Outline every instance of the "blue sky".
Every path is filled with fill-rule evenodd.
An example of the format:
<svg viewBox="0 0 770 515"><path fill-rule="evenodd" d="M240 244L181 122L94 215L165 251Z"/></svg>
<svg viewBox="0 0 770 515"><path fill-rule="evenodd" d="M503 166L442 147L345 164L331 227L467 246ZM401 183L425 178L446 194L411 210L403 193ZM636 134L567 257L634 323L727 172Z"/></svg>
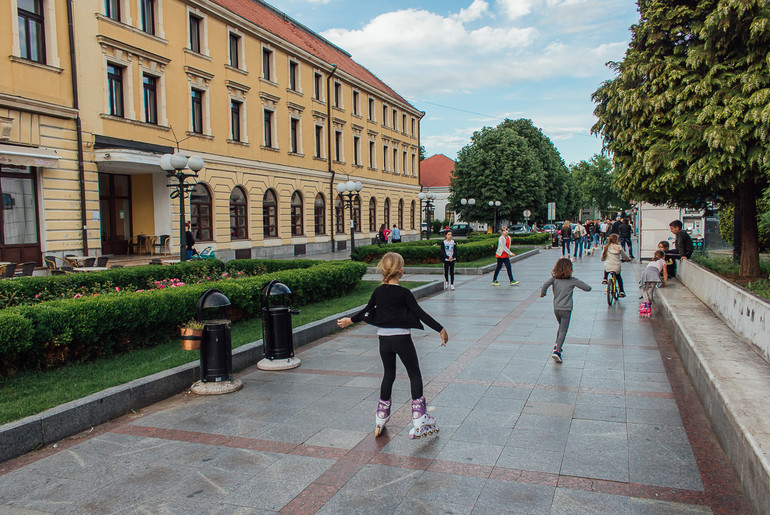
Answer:
<svg viewBox="0 0 770 515"><path fill-rule="evenodd" d="M353 0L267 0L271 4L351 53L355 60L370 70L426 114L421 123L422 142L428 155L442 153L454 159L461 148L469 143L473 132L485 126L495 126L506 118L529 118L554 142L566 164L575 163L601 151L601 141L589 133L595 119L590 96L603 81L613 77L605 62L622 60L630 38L629 27L638 21L637 2L630 0L392 0L388 2Z"/></svg>

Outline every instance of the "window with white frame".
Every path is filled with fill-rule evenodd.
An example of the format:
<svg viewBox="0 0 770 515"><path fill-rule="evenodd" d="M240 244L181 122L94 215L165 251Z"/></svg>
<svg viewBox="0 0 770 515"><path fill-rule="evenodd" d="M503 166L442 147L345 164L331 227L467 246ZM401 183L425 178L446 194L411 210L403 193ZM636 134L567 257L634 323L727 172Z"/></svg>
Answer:
<svg viewBox="0 0 770 515"><path fill-rule="evenodd" d="M397 125L398 119L398 113L397 109L393 109L392 112L392 126L393 130L397 131L398 129L398 123Z"/></svg>
<svg viewBox="0 0 770 515"><path fill-rule="evenodd" d="M123 83L124 79L124 67L112 63L108 63L107 68L108 105L109 107L108 114L121 118L125 116L124 95Z"/></svg>
<svg viewBox="0 0 770 515"><path fill-rule="evenodd" d="M288 79L289 85L289 90L296 92L300 92L300 67L299 62L289 59L289 75Z"/></svg>
<svg viewBox="0 0 770 515"><path fill-rule="evenodd" d="M151 35L156 35L157 23L157 16L159 9L158 10L157 0L139 0L140 8L140 27L142 31Z"/></svg>
<svg viewBox="0 0 770 515"><path fill-rule="evenodd" d="M375 113L375 102L374 98L370 97L368 99L368 120L372 122L376 122Z"/></svg>
<svg viewBox="0 0 770 515"><path fill-rule="evenodd" d="M240 69L242 62L241 52L242 38L240 35L230 31L228 34L228 39L229 61L230 66Z"/></svg>
<svg viewBox="0 0 770 515"><path fill-rule="evenodd" d="M322 193L318 192L316 196L314 202L314 226L315 234L318 235L325 234L325 199Z"/></svg>
<svg viewBox="0 0 770 515"><path fill-rule="evenodd" d="M408 169L408 165L407 167L408 161L408 154L406 150L405 150L403 151L402 152L402 173L403 175L407 175Z"/></svg>
<svg viewBox="0 0 770 515"><path fill-rule="evenodd" d="M313 98L319 101L323 101L324 96L323 95L323 77L322 73L316 71L314 74L313 87L314 85Z"/></svg>
<svg viewBox="0 0 770 515"><path fill-rule="evenodd" d="M407 129L407 116L406 114L402 114L402 124L401 129L402 127L402 132L406 133Z"/></svg>
<svg viewBox="0 0 770 515"><path fill-rule="evenodd" d="M344 162L343 143L343 134L341 129L335 129L334 134L334 160L337 162Z"/></svg>
<svg viewBox="0 0 770 515"><path fill-rule="evenodd" d="M45 15L44 12L43 0L18 0L17 6L17 26L19 34L20 57L25 59L43 64L47 63L46 53Z"/></svg>
<svg viewBox="0 0 770 515"><path fill-rule="evenodd" d="M203 135L210 136L211 132L210 101L208 93L209 84L213 76L205 72L187 66L185 69L188 79L190 95L190 116L189 135Z"/></svg>
<svg viewBox="0 0 770 515"><path fill-rule="evenodd" d="M105 16L116 21L121 21L121 0L104 0L104 4Z"/></svg>
<svg viewBox="0 0 770 515"><path fill-rule="evenodd" d="M300 120L295 117L290 117L290 147L289 152L295 154L301 154L300 141Z"/></svg>
<svg viewBox="0 0 770 515"><path fill-rule="evenodd" d="M411 176L415 176L416 174L416 154L414 153L412 153L411 158Z"/></svg>
<svg viewBox="0 0 770 515"><path fill-rule="evenodd" d="M315 158L324 159L324 136L325 132L324 130L324 126L316 123L314 127L314 140L315 144L314 155Z"/></svg>
<svg viewBox="0 0 770 515"><path fill-rule="evenodd" d="M385 105L383 102L382 111L382 125L385 127L389 126L388 125L388 116L389 108L386 103Z"/></svg>
<svg viewBox="0 0 770 515"><path fill-rule="evenodd" d="M334 84L333 89L334 107L340 109L344 109L343 101L342 84L335 81Z"/></svg>
<svg viewBox="0 0 770 515"><path fill-rule="evenodd" d="M158 85L159 81L158 77L144 73L142 78L143 82L143 111L145 124L146 123L157 125L158 123Z"/></svg>
<svg viewBox="0 0 770 515"><path fill-rule="evenodd" d="M369 143L369 168L374 169L376 168L376 143L374 140L370 140Z"/></svg>
<svg viewBox="0 0 770 515"><path fill-rule="evenodd" d="M188 36L189 50L196 53L209 56L208 37L208 19L202 10L188 6L187 8L188 18Z"/></svg>
<svg viewBox="0 0 770 515"><path fill-rule="evenodd" d="M191 90L191 132L198 134L204 134L204 115L203 113L204 91L193 88Z"/></svg>
<svg viewBox="0 0 770 515"><path fill-rule="evenodd" d="M267 109L263 109L263 129L264 139L263 146L269 148L274 148L273 142L274 144L273 131L275 130L274 123L274 111Z"/></svg>
<svg viewBox="0 0 770 515"><path fill-rule="evenodd" d="M248 87L232 81L226 81L230 106L230 137L229 142L233 142L245 144L248 144L247 129L248 125L247 120L247 112L246 95L249 89Z"/></svg>
<svg viewBox="0 0 770 515"><path fill-rule="evenodd" d="M189 49L197 53L202 53L202 18L194 14L190 13L189 18Z"/></svg>
<svg viewBox="0 0 770 515"><path fill-rule="evenodd" d="M387 172L388 170L388 163L389 145L387 144L383 144L383 171Z"/></svg>
<svg viewBox="0 0 770 515"><path fill-rule="evenodd" d="M393 163L392 161L393 169L393 173L396 174L398 173L398 149L396 144L394 144L393 151Z"/></svg>
<svg viewBox="0 0 770 515"><path fill-rule="evenodd" d="M238 142L242 142L241 135L241 121L243 106L242 102L235 100L231 100L231 108L230 106L231 118L230 122L231 128L231 137L232 141Z"/></svg>
<svg viewBox="0 0 770 515"><path fill-rule="evenodd" d="M360 93L354 89L352 92L352 114L355 116L360 116Z"/></svg>
<svg viewBox="0 0 770 515"><path fill-rule="evenodd" d="M353 164L356 166L361 166L360 156L361 152L361 140L360 136L353 136Z"/></svg>
<svg viewBox="0 0 770 515"><path fill-rule="evenodd" d="M411 136L414 137L415 137L416 132L415 134L416 119L415 118L411 118Z"/></svg>

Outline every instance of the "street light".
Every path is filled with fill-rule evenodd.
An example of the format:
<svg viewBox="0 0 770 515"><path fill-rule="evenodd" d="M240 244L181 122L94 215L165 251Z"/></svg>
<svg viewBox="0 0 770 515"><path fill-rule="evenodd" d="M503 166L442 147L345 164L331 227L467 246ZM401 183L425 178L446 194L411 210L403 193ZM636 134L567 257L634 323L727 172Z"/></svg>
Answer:
<svg viewBox="0 0 770 515"><path fill-rule="evenodd" d="M498 209L501 205L501 201L490 201L489 200L488 205L493 208L494 213L493 224L493 232L496 233L497 231L497 211Z"/></svg>
<svg viewBox="0 0 770 515"><path fill-rule="evenodd" d="M198 156L190 156L189 158L177 150L175 154L164 154L160 159L160 167L166 172L167 178L174 178L179 182L167 186L173 189L170 194L170 199L179 198L180 206L180 236L179 240L180 250L180 261L186 261L185 214L185 204L184 200L188 192L195 188L196 184L185 184L186 178L198 178L198 173L205 165L203 159ZM194 173L188 173L184 170L192 171Z"/></svg>
<svg viewBox="0 0 770 515"><path fill-rule="evenodd" d="M337 190L340 195L344 196L343 201L349 205L350 211L350 225L351 247L351 255L355 247L355 238L354 234L355 226L353 202L355 198L362 189L363 187L362 183L358 181L349 180L346 182L340 182L337 186Z"/></svg>
<svg viewBox="0 0 770 515"><path fill-rule="evenodd" d="M467 205L471 206L475 205L476 201L474 198L467 199L465 198L461 198L460 201L461 205L465 206Z"/></svg>
<svg viewBox="0 0 770 515"><path fill-rule="evenodd" d="M427 225L426 230L426 239L430 239L431 233L431 216L434 210L434 201L436 197L436 194L432 192L421 192L417 195L422 205L424 201L424 208L426 221Z"/></svg>

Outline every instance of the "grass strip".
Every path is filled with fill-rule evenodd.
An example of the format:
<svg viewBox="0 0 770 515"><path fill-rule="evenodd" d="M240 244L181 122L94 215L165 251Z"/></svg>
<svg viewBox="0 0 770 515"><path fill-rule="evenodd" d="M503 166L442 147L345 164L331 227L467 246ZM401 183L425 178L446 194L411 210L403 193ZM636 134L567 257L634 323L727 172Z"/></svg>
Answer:
<svg viewBox="0 0 770 515"><path fill-rule="evenodd" d="M112 387L184 364L199 360L200 351L185 351L181 349L179 340L175 339L156 346L89 362L70 365L48 371L23 371L11 376L0 377L0 424L11 422ZM347 296L301 307L301 313L293 317L292 326L297 327L367 303L372 292L380 283L372 281L361 281L352 293ZM231 336L233 349L262 338L262 322L261 317L234 323ZM402 285L411 289L426 283L420 282L403 282Z"/></svg>
<svg viewBox="0 0 770 515"><path fill-rule="evenodd" d="M699 254L693 254L692 260L702 266L722 276L728 280L744 287L764 298L770 301L770 279L766 278L759 279L752 281L739 277L739 264L733 261L732 258L725 256L715 256ZM767 276L770 272L770 259L765 258L760 260L760 268L762 275Z"/></svg>

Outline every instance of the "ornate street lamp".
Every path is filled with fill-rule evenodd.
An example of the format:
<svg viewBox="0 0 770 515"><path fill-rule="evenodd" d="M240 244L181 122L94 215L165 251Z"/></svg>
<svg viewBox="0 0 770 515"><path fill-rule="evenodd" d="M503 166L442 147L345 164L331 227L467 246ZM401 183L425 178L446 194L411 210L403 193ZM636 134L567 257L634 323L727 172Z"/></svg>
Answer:
<svg viewBox="0 0 770 515"><path fill-rule="evenodd" d="M501 201L490 201L489 200L488 205L493 208L494 213L493 222L493 232L496 233L497 231L497 211L498 209L501 205Z"/></svg>
<svg viewBox="0 0 770 515"><path fill-rule="evenodd" d="M460 201L461 205L466 206L466 205L470 206L474 206L476 202L477 201L473 198L465 199L467 198L461 198Z"/></svg>
<svg viewBox="0 0 770 515"><path fill-rule="evenodd" d="M160 167L165 171L169 179L174 178L179 182L166 186L173 188L169 197L173 199L178 198L180 203L180 236L179 240L180 250L180 261L186 261L185 212L185 204L184 199L188 196L188 192L195 188L197 182L193 184L186 184L185 181L189 178L197 178L200 170L204 168L205 164L202 158L198 156L190 156L189 158L177 150L175 154L165 154L160 159Z"/></svg>
<svg viewBox="0 0 770 515"><path fill-rule="evenodd" d="M417 196L423 206L424 211L427 225L426 232L426 239L430 239L431 233L431 216L434 211L434 203L436 196L436 194L432 192L420 192Z"/></svg>
<svg viewBox="0 0 770 515"><path fill-rule="evenodd" d="M350 226L351 248L351 255L355 247L355 237L354 233L355 229L354 206L354 199L363 188L362 182L350 180L346 182L342 182L337 185L337 190L344 198L342 200L348 204L350 212Z"/></svg>

